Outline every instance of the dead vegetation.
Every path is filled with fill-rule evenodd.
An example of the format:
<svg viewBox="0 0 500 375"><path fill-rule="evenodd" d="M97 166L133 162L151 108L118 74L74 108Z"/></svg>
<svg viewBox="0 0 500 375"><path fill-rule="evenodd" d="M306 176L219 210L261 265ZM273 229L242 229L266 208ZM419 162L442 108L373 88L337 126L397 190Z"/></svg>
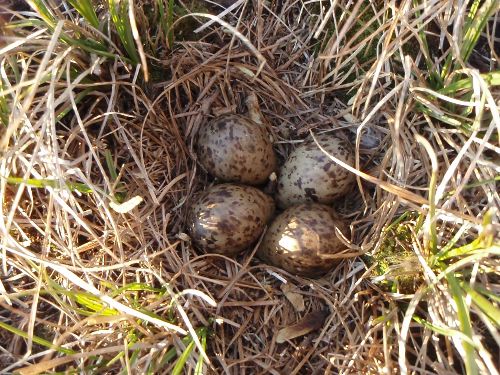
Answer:
<svg viewBox="0 0 500 375"><path fill-rule="evenodd" d="M147 59L149 81L144 80L144 69L127 61L116 35L101 29L112 42L114 58L92 54L64 39L64 34L76 39L79 15L68 3L60 9L62 21L48 28L42 22L4 28L0 50L0 110L2 116L0 174L1 232L0 327L0 369L32 374L53 371L155 373L305 374L342 373L496 373L498 296L498 165L500 125L497 88L469 64L459 59L449 47L465 21L466 4L435 1L422 3L409 1L312 3L296 2L238 2L224 18L204 27L196 40L179 40L168 50L166 33L153 51L154 37L139 27L145 50L137 54ZM348 258L321 280L302 279L258 262L252 250L236 259L197 252L191 245L183 224L194 194L213 182L196 162L193 146L199 127L214 114L245 111L245 97L254 92L282 160L296 143L312 132L340 132L356 146L358 189L335 206L351 223L350 252L364 257ZM498 36L493 35L498 13L493 12L481 36L487 59L476 51L485 73L498 71ZM455 58L454 73L444 77L442 88L430 84L450 53ZM15 21L37 18L36 12L0 6L4 19ZM136 2L136 19L147 19L143 2ZM401 275L409 275L411 287L400 288ZM81 22L79 28L95 38L91 27ZM435 67L426 66L426 53L431 51ZM200 26L214 19L192 16ZM487 305L470 296L480 290ZM107 8L99 5L96 12L102 16ZM457 106L472 108L467 112L456 111ZM432 38L422 38L424 29Z"/></svg>

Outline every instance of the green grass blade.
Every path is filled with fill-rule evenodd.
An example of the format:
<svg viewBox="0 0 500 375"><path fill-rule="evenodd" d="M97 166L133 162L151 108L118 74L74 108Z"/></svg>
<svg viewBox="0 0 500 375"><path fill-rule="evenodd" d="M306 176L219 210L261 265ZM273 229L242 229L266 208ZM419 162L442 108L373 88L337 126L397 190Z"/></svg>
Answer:
<svg viewBox="0 0 500 375"><path fill-rule="evenodd" d="M203 349L206 353L208 331L206 328L203 328L200 333L201 337L201 344ZM195 369L195 375L203 375L203 368L204 360L202 356L200 355L197 362Z"/></svg>
<svg viewBox="0 0 500 375"><path fill-rule="evenodd" d="M74 299L78 303L89 310L99 314L103 316L108 316L119 315L118 311L107 307L99 298L91 294L85 293L71 293L70 298Z"/></svg>
<svg viewBox="0 0 500 375"><path fill-rule="evenodd" d="M469 345L473 346L475 345L471 339L471 338L463 334L464 333L447 327L443 327L437 326L417 316L413 316L413 320L436 333L446 336L450 337L457 336L463 341L468 343Z"/></svg>
<svg viewBox="0 0 500 375"><path fill-rule="evenodd" d="M129 360L130 368L134 368L136 363L139 358L139 357L141 354L141 350L137 349L138 350L133 351L132 355L131 355ZM127 371L127 368L123 368L120 374L127 375L130 373ZM131 346L132 343L128 345L129 346Z"/></svg>
<svg viewBox="0 0 500 375"><path fill-rule="evenodd" d="M106 163L111 179L111 181L116 181L118 177L111 152L108 148L105 152L105 157Z"/></svg>
<svg viewBox="0 0 500 375"><path fill-rule="evenodd" d="M443 260L449 259L453 257L456 257L470 254L471 252L482 249L480 241L476 239L470 243L459 247L458 248L448 249L443 249L438 255L438 259L442 261Z"/></svg>
<svg viewBox="0 0 500 375"><path fill-rule="evenodd" d="M446 255L453 249L456 244L463 236L467 230L468 228L464 226L463 226L459 228L459 229L451 239L446 243L435 257L436 258L434 259L443 260Z"/></svg>
<svg viewBox="0 0 500 375"><path fill-rule="evenodd" d="M128 297L123 294L129 292L148 291L156 294L160 299L165 293L165 289L155 288L143 283L131 283L120 288L115 288L115 286L108 282L104 282L103 285L109 289L113 290L107 292L108 295L113 298L117 296L121 296ZM138 304L135 299L131 299L127 298L127 300L131 305L135 309L140 312L153 318L166 322L171 322L175 320L175 317L169 320L148 310L144 309L142 305Z"/></svg>
<svg viewBox="0 0 500 375"><path fill-rule="evenodd" d="M27 0L28 4L30 5L32 9L36 11L42 19L51 29L55 28L57 21L55 16L45 4L46 3L42 0Z"/></svg>
<svg viewBox="0 0 500 375"><path fill-rule="evenodd" d="M69 45L77 47L87 52L97 54L95 55L112 58L117 58L116 53L109 52L108 47L100 42L88 39L78 39L68 36L66 33L62 32L60 36L60 40ZM49 30L53 30L56 22L55 19L50 20L49 16L43 14L44 10L42 9L35 8L39 13L43 21L32 19L21 21L16 21L5 26L11 29L22 27L48 26ZM120 56L125 62L130 63L130 59L124 56Z"/></svg>
<svg viewBox="0 0 500 375"><path fill-rule="evenodd" d="M478 292L486 296L490 299L499 304L500 304L500 296L496 294L492 291L478 285L475 288Z"/></svg>
<svg viewBox="0 0 500 375"><path fill-rule="evenodd" d="M434 118L447 124L455 127L460 128L470 134L471 129L471 125L461 121L448 115L441 111L437 111L428 107L424 103L420 104L420 102L416 109L423 113L424 113Z"/></svg>
<svg viewBox="0 0 500 375"><path fill-rule="evenodd" d="M169 362L173 360L177 355L177 352L175 348L172 348L167 351L167 352L163 357L160 362L160 368L164 366ZM191 339L190 337L184 337L182 340L185 345L188 345ZM185 340L188 339L190 340Z"/></svg>
<svg viewBox="0 0 500 375"><path fill-rule="evenodd" d="M128 332L127 336L127 340L128 342L127 346L129 349L139 341L137 335L136 335L134 330L130 331L132 332ZM112 366L119 360L125 356L125 351L120 351L116 356L112 358L106 363L106 367L108 367L108 368ZM135 350L130 358L129 362L131 365L136 362L137 358L137 357L136 353L140 354L140 349L136 349L138 350ZM123 374L127 374L126 369L123 369L121 373Z"/></svg>
<svg viewBox="0 0 500 375"><path fill-rule="evenodd" d="M435 68L434 63L431 57L430 50L428 45L427 38L424 27L420 21L417 25L418 29L418 33L421 43L421 51L424 57L424 60L427 67L428 73L429 71L430 84L432 88L436 88L441 87L443 83L438 71ZM419 0L414 0L413 4L416 9L420 7ZM421 13L420 11L415 11L415 19L420 19Z"/></svg>
<svg viewBox="0 0 500 375"><path fill-rule="evenodd" d="M493 231L486 229L492 225L497 215L497 211L495 207L490 207L483 217L482 224L483 229L482 229L478 238L485 247L494 247L495 237Z"/></svg>
<svg viewBox="0 0 500 375"><path fill-rule="evenodd" d="M475 13L469 12L470 17L467 21L464 28L465 32L461 54L462 60L467 62L489 18L494 15L498 8L498 0L485 0L476 13L474 8L471 10ZM479 4L479 1L475 2Z"/></svg>
<svg viewBox="0 0 500 375"><path fill-rule="evenodd" d="M76 9L79 14L83 16L90 25L97 29L99 28L99 22L91 1L89 0L68 0L69 3Z"/></svg>
<svg viewBox="0 0 500 375"><path fill-rule="evenodd" d="M10 110L5 97L3 93L3 85L1 79L0 81L0 121L3 126L7 127L8 125L8 121L10 114Z"/></svg>
<svg viewBox="0 0 500 375"><path fill-rule="evenodd" d="M466 369L468 375L474 375L478 374L478 367L475 360L475 352L474 347L471 343L472 341L473 331L468 308L461 288L460 288L458 280L451 273L447 273L446 278L450 287L450 292L457 306L457 311L461 332L470 339L471 342L462 339L463 347L465 352L465 356L464 360Z"/></svg>
<svg viewBox="0 0 500 375"><path fill-rule="evenodd" d="M125 353L126 352L122 351L118 353L106 363L106 367L110 367L114 364L119 360L124 357Z"/></svg>
<svg viewBox="0 0 500 375"><path fill-rule="evenodd" d="M487 247L483 247L482 242L476 241L474 243L465 245L459 248L454 249L443 255L439 260L444 260L459 256L472 256L472 255L486 252L492 255L496 255L500 254L500 246L494 245Z"/></svg>
<svg viewBox="0 0 500 375"><path fill-rule="evenodd" d="M125 292L132 291L147 291L157 293L164 293L164 290L163 290L159 288L155 288L149 285L142 283L131 283L127 285L118 289L117 289L111 293L111 296L114 297L120 295Z"/></svg>
<svg viewBox="0 0 500 375"><path fill-rule="evenodd" d="M76 302L80 305L86 308L88 311L83 310L82 313L86 315L89 313L87 311L96 312L102 315L109 316L118 315L119 313L114 309L108 308L106 304L101 301L100 298L90 293L84 292L78 292L64 288L54 281L49 278L49 284L56 294L61 294L66 296L70 299Z"/></svg>
<svg viewBox="0 0 500 375"><path fill-rule="evenodd" d="M15 81L16 83L20 83L21 79L21 73L19 68L20 68L18 63L17 56L15 55L9 55L7 58L7 59L9 66L10 67L15 78Z"/></svg>
<svg viewBox="0 0 500 375"><path fill-rule="evenodd" d="M470 27L478 11L480 4L480 0L474 0L470 5L469 9L463 28L464 30L468 30Z"/></svg>
<svg viewBox="0 0 500 375"><path fill-rule="evenodd" d="M500 174L499 176L495 176L495 177L490 179L482 180L467 184L462 187L462 190L465 190L487 185L500 181ZM455 194L456 190L454 189L450 190L446 195L445 193L445 197L449 197Z"/></svg>
<svg viewBox="0 0 500 375"><path fill-rule="evenodd" d="M71 355L76 353L75 351L57 346L53 345L51 342L44 339L40 337L34 335L31 336L34 343L38 344L43 346L57 351L64 354ZM25 332L6 323L0 321L0 327L13 334L21 337L25 339L29 339L29 335Z"/></svg>
<svg viewBox="0 0 500 375"><path fill-rule="evenodd" d="M167 363L171 361L177 356L177 352L175 348L171 348L164 356L161 360L159 366L159 368L163 368ZM181 339L184 345L189 346L190 344L194 344L194 342L191 336L186 336ZM196 330L197 334L203 338L203 332L209 333L208 332L207 328L203 327Z"/></svg>
<svg viewBox="0 0 500 375"><path fill-rule="evenodd" d="M116 170L112 155L110 151L106 149L105 154L105 158L107 167L110 174L111 180L112 182L116 182L118 178L118 174ZM126 185L120 182L115 185L115 189L114 196L117 202L121 203L125 201L126 197Z"/></svg>
<svg viewBox="0 0 500 375"><path fill-rule="evenodd" d="M26 20L13 21L5 24L3 27L6 30L14 30L18 28L24 28L29 27L27 28L34 27L32 28L41 27L47 27L47 23L42 20L38 19L24 19Z"/></svg>
<svg viewBox="0 0 500 375"><path fill-rule="evenodd" d="M429 183L428 195L429 205L430 236L429 241L429 247L433 255L437 253L438 240L437 235L436 210L436 191L438 183L438 168L439 170L438 162L435 156L429 152L429 156L431 160L432 167L430 180ZM421 137L421 142L418 138L417 140L423 147L427 143L429 148L433 147L424 139L426 138Z"/></svg>
<svg viewBox="0 0 500 375"><path fill-rule="evenodd" d="M135 43L132 32L131 25L129 21L128 14L128 10L129 4L128 0L108 0L109 9L112 21L114 24L119 37L124 47L127 52L129 57L135 66L139 61L139 55Z"/></svg>
<svg viewBox="0 0 500 375"><path fill-rule="evenodd" d="M141 350L137 349L139 350L135 350L130 358L130 363L133 368L134 366L137 362L141 353ZM134 343L132 343L128 345L132 345Z"/></svg>
<svg viewBox="0 0 500 375"><path fill-rule="evenodd" d="M168 46L169 48L173 48L174 38L173 28L174 16L174 0L168 0L167 22L167 36Z"/></svg>
<svg viewBox="0 0 500 375"><path fill-rule="evenodd" d="M79 104L88 94L95 91L95 88L88 88L83 91L77 94L74 99L75 103L75 104ZM65 116L73 110L73 106L70 104L57 114L57 118L56 116L57 121L58 121L62 120Z"/></svg>
<svg viewBox="0 0 500 375"><path fill-rule="evenodd" d="M99 41L88 39L70 37L66 33L62 32L60 38L66 44L80 48L85 51L100 56L112 58L117 58L116 54L109 51L107 46ZM57 22L55 17L45 5L43 1L39 0L33 0L31 7L37 12L44 23L32 19L18 22L13 22L11 27L31 27L29 25L48 26L49 30L53 30ZM127 63L132 62L136 64L138 60L138 56L131 32L130 25L127 18L127 12L125 11L124 19L120 17L120 20L124 25L121 30L117 30L121 40L123 35L119 32L122 31L127 35L127 29L126 25L128 25L129 38L133 43L130 45L126 45L127 39L123 42L126 49L129 54L130 58L123 56L120 57ZM111 2L121 2L117 0L108 0ZM78 4L83 2L74 0L74 2ZM92 18L94 17L90 15L84 16ZM94 19L92 23L97 22Z"/></svg>
<svg viewBox="0 0 500 375"><path fill-rule="evenodd" d="M498 9L498 0L485 0L480 8L478 8L481 1L475 0L471 6L464 24L464 36L459 46L460 50L461 58L464 62L467 62L488 20ZM460 67L453 57L451 53L449 53L441 73L441 77L444 81L447 76L455 70L460 69Z"/></svg>
<svg viewBox="0 0 500 375"><path fill-rule="evenodd" d="M472 78L469 77L452 83L438 90L438 92L445 95L455 93L458 91L468 90L472 89ZM500 86L500 71L497 70L492 72L486 73L480 75L481 77L486 83L489 87Z"/></svg>
<svg viewBox="0 0 500 375"><path fill-rule="evenodd" d="M389 225L384 229L384 233L385 231L386 233L393 229L394 229L402 222L407 219L411 218L415 213L415 212L410 211L406 211L401 215Z"/></svg>
<svg viewBox="0 0 500 375"><path fill-rule="evenodd" d="M478 237L469 243L454 249L453 247L465 230L463 226L441 251L436 255L436 259L442 261L454 257L462 256L485 251L491 254L493 254L500 249L500 247L494 243L494 237L490 230L483 230L493 223L493 219L497 212L493 209L489 209L484 215L482 224L483 228Z"/></svg>
<svg viewBox="0 0 500 375"><path fill-rule="evenodd" d="M51 179L24 179L20 177L7 177L7 183L15 185L18 185L23 183L29 186L37 188L45 188L49 187L54 188L61 188L59 181ZM84 184L80 183L74 183L68 182L64 185L72 191L76 191L87 194L94 192L91 188Z"/></svg>
<svg viewBox="0 0 500 375"><path fill-rule="evenodd" d="M472 288L466 283L461 283L461 285L464 290L471 298L474 304L486 314L497 327L500 327L500 310L492 304L482 295L479 292Z"/></svg>
<svg viewBox="0 0 500 375"><path fill-rule="evenodd" d="M194 340L191 340L191 341L184 351L179 357L173 369L171 374L174 375L179 375L183 373L183 370L185 365L195 346Z"/></svg>
<svg viewBox="0 0 500 375"><path fill-rule="evenodd" d="M96 55L105 57L116 58L116 54L108 51L106 47L102 44L92 40L82 40L71 38L65 35L61 35L61 40L70 45L76 46L80 48L85 51L96 54ZM131 61L126 58L121 57L126 61Z"/></svg>
<svg viewBox="0 0 500 375"><path fill-rule="evenodd" d="M165 10L164 1L162 0L157 0L158 9L159 13L159 17L158 22L162 31L163 35L168 39L169 28L168 17L166 17Z"/></svg>

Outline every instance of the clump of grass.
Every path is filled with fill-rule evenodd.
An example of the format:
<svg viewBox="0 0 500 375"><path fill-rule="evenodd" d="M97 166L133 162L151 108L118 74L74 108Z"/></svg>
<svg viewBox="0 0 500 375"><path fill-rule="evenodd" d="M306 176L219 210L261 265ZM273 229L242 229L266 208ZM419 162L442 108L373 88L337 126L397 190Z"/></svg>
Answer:
<svg viewBox="0 0 500 375"><path fill-rule="evenodd" d="M412 245L415 241L416 225L418 215L409 211L387 226L381 236L383 238L379 249L372 255L365 255L365 260L369 266L374 266L373 272L375 277L374 281L387 290L394 293L413 294L423 282L423 270L415 253L412 249Z"/></svg>
<svg viewBox="0 0 500 375"><path fill-rule="evenodd" d="M113 6L113 1L96 9L89 1L59 4L33 0L30 5L34 12L6 13L5 38L12 43L3 47L1 54L1 75L2 155L0 183L2 209L1 242L2 279L0 283L1 303L8 313L2 317L2 328L15 338L5 348L15 359L1 366L6 372L15 369L37 373L79 362L84 370L110 371L135 367L151 373L169 367L178 371L192 365L200 372L206 364L207 328L192 326L184 310L179 314L177 309L189 293L173 291L159 274L147 281L131 284L128 276L141 271L141 254L136 251L146 231L136 228L138 236L125 234L130 223L126 215L138 206L130 204L141 190L137 183L131 188L126 164L130 156L111 134L125 132L125 127L107 128L111 118L116 125L144 116L145 110L135 106L136 114L124 114L116 103L119 98L134 101L141 97L123 90L117 76L132 78L126 65L139 63L140 48L135 52L133 27L123 2L112 20L122 29L111 27L111 39L102 32L106 5ZM106 349L92 338L101 331L112 332L105 341ZM19 359L15 355L26 348L28 359ZM112 43L115 35L123 42L123 49ZM17 326L20 318L29 321L28 325ZM165 288L150 287L153 279ZM174 249L178 244L165 243L166 249ZM179 340L167 340L171 335L180 336ZM49 314L46 321L42 316L46 309ZM49 323L48 330L39 329ZM160 159L169 162L169 155Z"/></svg>
<svg viewBox="0 0 500 375"><path fill-rule="evenodd" d="M494 30L498 15L492 1L457 4L412 1L371 3L343 1L319 5L300 2L240 3L187 40L177 32L176 17L202 24L207 20L200 15L190 17L186 8L206 12L213 8L182 6L170 0L92 2L31 0L29 12L1 7L5 24L0 51L0 119L2 123L0 171L0 273L0 335L3 371L47 371L171 373L246 372L291 373L327 372L386 373L496 373L494 356L498 348L498 210L498 116L496 87L499 81ZM221 112L242 112L247 92L255 92L281 158L285 158L296 140L313 130L344 131L356 147L358 190L336 206L351 223L350 248L366 257L346 260L321 280L306 280L255 261L250 252L236 259L197 252L184 232L184 218L195 193L213 182L197 166L193 143L206 118ZM316 311L328 311L324 325L317 331L277 344L276 333ZM489 48L489 71L477 71L470 63L480 37ZM283 286L304 301L300 310Z"/></svg>
<svg viewBox="0 0 500 375"><path fill-rule="evenodd" d="M468 373L495 373L490 351L496 323L491 314L497 307L495 301L482 295L483 309L472 303L473 285L492 285L494 279L490 263L495 256L498 239L489 238L487 246L479 239L499 224L497 214L492 215L487 209L499 202L495 183L486 176L495 176L494 168L482 150L494 148L495 132L499 125L496 105L492 102L497 71L479 74L466 63L487 22L497 16L497 7L490 2L473 2L470 9L457 10L448 18L454 21L454 33L460 32L436 60L436 45L431 46L428 37L432 20L445 9L439 3L428 9L416 2L403 14L395 14L394 25L399 33L380 39L384 46L379 57L367 74L354 101L356 113L363 119L360 130L375 119L371 103L376 96L384 106L374 105L393 114L387 121L391 134L391 181L414 189L424 187L429 204L419 207L417 218L408 222L397 220L387 223L371 260L378 260L378 275L374 280L389 288L398 303L391 302L391 313L399 315L390 319L399 322L402 317L401 328L383 329L386 345L395 345L397 341L389 335L392 330L399 336L397 361L400 369L407 372L410 365L426 371L439 365L454 371L460 368ZM418 349L428 354L430 343L418 338L419 333L429 338L443 338L447 345L447 361L420 353L420 360L408 348L409 342L418 343ZM400 55L400 42L413 39L421 48L416 55L406 55L393 60L392 55ZM378 77L397 76L389 91L377 90ZM414 288L402 289L400 271L409 270L413 276L408 280ZM411 25L415 18L418 33L407 29L397 21L402 17ZM459 254L469 248L475 256L460 255L438 261L445 253ZM478 320L488 328L481 339L477 332ZM414 209L406 211L403 204L401 217L407 217ZM416 140L421 144L422 155L413 145ZM437 344L431 349L439 353L444 349ZM393 64L398 60L403 63L403 71ZM451 36L444 30L440 30L445 39ZM363 133L358 131L358 142Z"/></svg>
<svg viewBox="0 0 500 375"><path fill-rule="evenodd" d="M450 42L442 63L437 64L433 61L429 42L423 29L419 35L419 43L422 47L422 55L429 73L425 80L419 82L419 91L415 98L419 103L417 109L432 117L452 126L460 128L470 134L473 129L478 127L486 105L491 106L495 101L477 97L478 92L472 93L472 82L476 80L476 85L481 85L490 89L500 84L500 74L497 63L496 70L482 74L474 73L469 73L465 66L468 62L481 34L490 20L498 11L498 4L494 1L487 1L483 2L473 1L469 9L465 9L465 16L463 20L463 29L454 31L455 36L460 33L455 42ZM473 101L478 104L474 108ZM454 50L459 52L458 57Z"/></svg>

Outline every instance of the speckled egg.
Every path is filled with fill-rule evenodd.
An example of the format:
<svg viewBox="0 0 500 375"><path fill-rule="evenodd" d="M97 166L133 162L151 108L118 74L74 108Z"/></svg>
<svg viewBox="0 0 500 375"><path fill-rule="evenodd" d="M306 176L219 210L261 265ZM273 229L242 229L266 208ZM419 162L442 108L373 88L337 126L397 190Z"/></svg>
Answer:
<svg viewBox="0 0 500 375"><path fill-rule="evenodd" d="M267 263L283 269L295 275L314 278L322 276L330 270L338 263L339 259L328 257L346 248L335 232L337 228L346 236L348 228L346 223L339 219L333 209L323 204L308 203L288 208L273 221L269 227L257 252L257 256Z"/></svg>
<svg viewBox="0 0 500 375"><path fill-rule="evenodd" d="M257 241L274 212L274 203L273 199L256 188L249 186L230 184L219 184L202 193L196 202L191 208L188 225L189 230L192 240L197 247L208 252L218 253L232 256L248 248Z"/></svg>
<svg viewBox="0 0 500 375"><path fill-rule="evenodd" d="M286 207L306 202L331 203L336 199L344 195L352 188L355 176L329 158L317 145L311 137L305 141L291 153L281 169L278 179L277 188L277 202L280 207ZM354 166L354 151L348 142L329 134L316 135L318 142L328 153L350 165Z"/></svg>
<svg viewBox="0 0 500 375"><path fill-rule="evenodd" d="M225 115L216 118L201 127L198 134L197 148L198 160L210 174L226 182L235 182L253 185L257 185L266 182L271 173L276 170L277 160L268 132L264 127L241 115Z"/></svg>

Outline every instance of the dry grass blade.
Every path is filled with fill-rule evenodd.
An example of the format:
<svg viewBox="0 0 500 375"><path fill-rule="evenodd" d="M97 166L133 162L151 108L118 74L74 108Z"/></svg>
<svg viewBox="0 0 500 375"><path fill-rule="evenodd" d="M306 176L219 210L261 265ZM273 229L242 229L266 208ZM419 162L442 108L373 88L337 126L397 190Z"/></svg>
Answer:
<svg viewBox="0 0 500 375"><path fill-rule="evenodd" d="M141 65L144 74L144 78L146 82L149 80L149 70L148 65L145 54L142 41L141 41L139 33L137 26L136 19L134 12L134 8L135 8L133 0L129 0L128 7L128 12L133 36L136 43L139 55L141 61Z"/></svg>
<svg viewBox="0 0 500 375"><path fill-rule="evenodd" d="M7 21L0 31L0 258L0 372L32 374L72 370L85 373L152 373L393 374L498 373L495 362L498 346L500 196L498 189L500 134L497 13L492 2L395 1L267 2L176 2L169 0L85 2L32 0L29 7L16 1L0 5L0 19ZM198 163L196 151L197 132L215 115L246 112L268 129L281 163L306 136L331 132L353 144L357 158L353 167L328 154L329 158L357 177L357 187L333 206L351 225L344 241L347 249L332 272L317 280L298 277L255 259L256 247L234 258L201 252L192 245L185 223L189 209L199 193L216 182Z"/></svg>
<svg viewBox="0 0 500 375"><path fill-rule="evenodd" d="M260 71L261 71L266 63L266 59L265 58L256 47L252 44L250 40L246 37L234 27L223 20L217 16L209 14L203 13L193 13L184 17L203 17L211 19L211 20L220 24L232 34L242 41L245 46L257 57L260 63L257 70L256 76L258 76ZM178 21L183 20L180 17Z"/></svg>

